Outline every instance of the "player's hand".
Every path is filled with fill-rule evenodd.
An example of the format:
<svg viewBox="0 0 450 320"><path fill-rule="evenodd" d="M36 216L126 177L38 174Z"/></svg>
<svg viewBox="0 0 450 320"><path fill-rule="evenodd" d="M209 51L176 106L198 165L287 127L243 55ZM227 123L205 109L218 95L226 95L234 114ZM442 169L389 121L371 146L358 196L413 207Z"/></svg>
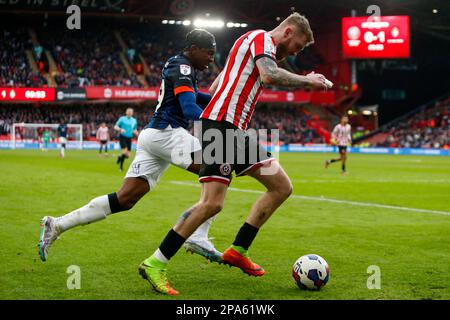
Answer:
<svg viewBox="0 0 450 320"><path fill-rule="evenodd" d="M310 86L315 89L325 90L329 88L327 84L327 80L328 81L322 74L316 74L314 71L306 75L310 82Z"/></svg>
<svg viewBox="0 0 450 320"><path fill-rule="evenodd" d="M121 129L120 131L121 133L125 133L127 131L125 129Z"/></svg>

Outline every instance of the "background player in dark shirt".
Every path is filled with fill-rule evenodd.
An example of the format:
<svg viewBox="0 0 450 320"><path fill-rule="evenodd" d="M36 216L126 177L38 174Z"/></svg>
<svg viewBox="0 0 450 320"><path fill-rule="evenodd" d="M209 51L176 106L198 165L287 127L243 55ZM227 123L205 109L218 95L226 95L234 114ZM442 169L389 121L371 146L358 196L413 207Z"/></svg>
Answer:
<svg viewBox="0 0 450 320"><path fill-rule="evenodd" d="M65 156L65 152L67 141L68 128L66 124L61 120L60 124L57 129L59 144L60 142L60 155L63 159Z"/></svg>

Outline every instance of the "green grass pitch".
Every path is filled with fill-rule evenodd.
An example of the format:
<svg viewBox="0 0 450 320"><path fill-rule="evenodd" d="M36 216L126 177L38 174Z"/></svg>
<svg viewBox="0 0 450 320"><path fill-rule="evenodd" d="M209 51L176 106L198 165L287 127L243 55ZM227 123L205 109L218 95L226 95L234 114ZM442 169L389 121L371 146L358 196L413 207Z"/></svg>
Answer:
<svg viewBox="0 0 450 320"><path fill-rule="evenodd" d="M349 155L348 176L341 176L339 163L324 169L323 162L331 154L314 154L294 153L280 155L280 160L293 181L295 195L283 205L260 231L250 251L252 258L266 269L266 276L259 278L248 277L238 269L209 263L200 256L188 254L182 249L171 261L168 271L172 286L181 292L180 297L169 297L157 294L138 275L137 268L140 262L152 253L183 211L198 200L200 190L196 176L176 168L169 168L156 189L146 196L130 211L113 215L98 223L70 230L61 237L50 250L49 262L39 261L36 248L41 217L45 215L59 216L84 205L94 197L116 191L122 182L123 174L118 172L114 157L102 158L93 151L67 151L66 159L60 159L57 152L2 150L0 154L0 299L308 299L450 299L450 158L436 157L365 155ZM212 226L211 234L218 249L223 250L232 242L236 233L244 221L251 206L259 195L241 190L264 190L249 177L233 179L224 208ZM300 291L291 278L291 268L297 257L310 253L319 254L328 261L331 271L330 281L320 292ZM81 269L81 289L67 289L67 268L73 264ZM381 273L381 289L367 289L368 269L371 265L379 266ZM328 199L344 200L335 203Z"/></svg>

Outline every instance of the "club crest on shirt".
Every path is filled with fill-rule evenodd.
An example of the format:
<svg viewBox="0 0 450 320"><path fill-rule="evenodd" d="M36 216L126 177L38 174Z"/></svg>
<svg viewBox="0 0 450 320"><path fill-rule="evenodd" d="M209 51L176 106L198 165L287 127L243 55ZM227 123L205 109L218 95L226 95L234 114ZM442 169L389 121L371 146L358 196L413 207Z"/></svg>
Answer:
<svg viewBox="0 0 450 320"><path fill-rule="evenodd" d="M180 67L180 73L184 75L190 75L191 73L191 67L189 65L181 64Z"/></svg>
<svg viewBox="0 0 450 320"><path fill-rule="evenodd" d="M229 175L231 172L231 165L227 163L223 163L225 164L220 165L219 169L221 174L224 175Z"/></svg>

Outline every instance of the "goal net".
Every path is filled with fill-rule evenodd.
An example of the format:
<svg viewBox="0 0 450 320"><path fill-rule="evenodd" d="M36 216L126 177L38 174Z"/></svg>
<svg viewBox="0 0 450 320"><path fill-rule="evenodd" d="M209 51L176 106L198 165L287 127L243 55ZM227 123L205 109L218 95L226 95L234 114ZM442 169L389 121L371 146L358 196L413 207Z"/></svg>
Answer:
<svg viewBox="0 0 450 320"><path fill-rule="evenodd" d="M60 147L60 141L58 133L59 124L26 123L14 123L12 127L11 136L11 147L14 149L18 148L35 149L56 149ZM83 129L81 124L67 124L66 147L72 149L82 149L83 145Z"/></svg>

